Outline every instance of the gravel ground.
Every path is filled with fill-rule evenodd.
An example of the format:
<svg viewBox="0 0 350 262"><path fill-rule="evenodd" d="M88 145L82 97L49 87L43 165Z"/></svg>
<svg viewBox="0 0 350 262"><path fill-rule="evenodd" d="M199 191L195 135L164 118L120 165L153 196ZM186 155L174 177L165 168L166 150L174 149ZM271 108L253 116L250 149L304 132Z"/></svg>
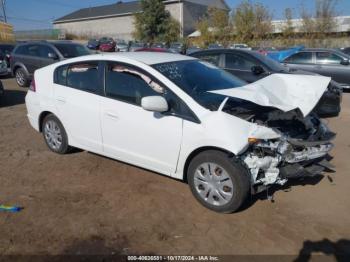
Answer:
<svg viewBox="0 0 350 262"><path fill-rule="evenodd" d="M276 192L274 196L274 202L267 200L265 194L253 197L239 213L228 215L217 214L206 209L197 203L186 184L142 169L87 152L77 152L63 156L53 154L47 148L42 137L31 128L26 118L26 111L24 103L25 89L18 88L12 78L2 80L7 93L0 109L0 203L23 205L24 210L16 214L0 213L0 254L10 255L23 254L169 254L177 255L196 254L228 255L233 254L288 254L296 256L301 252L325 253L330 254L343 251L350 253L350 138L350 94L344 94L342 115L329 121L329 125L338 134L332 154L336 172L326 174L322 177L295 182Z"/></svg>

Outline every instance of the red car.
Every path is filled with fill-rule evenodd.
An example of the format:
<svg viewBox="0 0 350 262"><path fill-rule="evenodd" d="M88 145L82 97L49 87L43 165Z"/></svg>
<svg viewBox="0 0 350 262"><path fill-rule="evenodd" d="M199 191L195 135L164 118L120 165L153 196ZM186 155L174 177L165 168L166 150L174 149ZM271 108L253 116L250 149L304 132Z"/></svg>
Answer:
<svg viewBox="0 0 350 262"><path fill-rule="evenodd" d="M145 48L141 48L134 51L137 52L160 52L171 53L171 51L165 48L159 48L153 47L155 48L149 47L143 47Z"/></svg>
<svg viewBox="0 0 350 262"><path fill-rule="evenodd" d="M115 52L116 44L116 42L111 38L102 38L101 37L100 42L99 50L103 52Z"/></svg>

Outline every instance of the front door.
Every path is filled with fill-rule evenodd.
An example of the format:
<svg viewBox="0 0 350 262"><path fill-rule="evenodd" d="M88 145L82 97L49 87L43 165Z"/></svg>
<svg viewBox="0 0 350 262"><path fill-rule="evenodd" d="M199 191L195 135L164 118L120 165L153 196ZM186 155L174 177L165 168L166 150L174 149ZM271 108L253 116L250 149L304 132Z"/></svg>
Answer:
<svg viewBox="0 0 350 262"><path fill-rule="evenodd" d="M158 172L170 175L175 172L182 138L182 131L183 119L170 115L166 116L159 113L151 112L144 110L141 106L141 98L148 96L163 96L163 92L153 88L141 77L133 72L142 72L139 69L128 65L122 65L112 62L106 66L106 74L105 87L106 97L101 105L101 121L104 150L109 156Z"/></svg>
<svg viewBox="0 0 350 262"><path fill-rule="evenodd" d="M225 56L225 67L224 65L225 70L232 74L233 75L249 83L252 83L260 79L265 77L269 74L265 68L260 64L256 61L245 56L233 53L226 53ZM261 66L265 71L258 75L257 75L252 72L252 67L255 66Z"/></svg>

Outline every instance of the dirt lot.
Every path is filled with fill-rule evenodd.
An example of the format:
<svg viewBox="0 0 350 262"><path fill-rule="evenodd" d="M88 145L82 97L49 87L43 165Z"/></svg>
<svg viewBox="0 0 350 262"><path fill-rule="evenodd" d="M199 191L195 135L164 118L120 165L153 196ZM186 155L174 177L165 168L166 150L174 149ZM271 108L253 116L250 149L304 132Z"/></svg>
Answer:
<svg viewBox="0 0 350 262"><path fill-rule="evenodd" d="M343 111L340 118L330 120L330 127L338 133L332 162L336 167L336 173L327 174L323 177L296 182L288 188L275 192L275 202L267 201L264 194L253 198L239 214L223 215L212 212L199 205L192 196L187 184L100 156L86 152L77 152L64 156L55 155L48 150L41 136L32 129L27 121L24 100L26 90L17 87L13 79L7 79L3 81L7 93L6 99L0 109L0 202L8 204L17 204L26 208L18 214L0 213L0 254L178 254L291 254L296 255L302 250L329 253L350 250L350 94L344 94Z"/></svg>

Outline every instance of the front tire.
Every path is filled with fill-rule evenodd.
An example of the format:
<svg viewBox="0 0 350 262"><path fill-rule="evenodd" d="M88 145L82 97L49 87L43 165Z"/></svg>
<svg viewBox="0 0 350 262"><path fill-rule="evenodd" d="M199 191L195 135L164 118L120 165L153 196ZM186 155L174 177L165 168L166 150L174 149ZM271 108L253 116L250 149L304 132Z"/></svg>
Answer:
<svg viewBox="0 0 350 262"><path fill-rule="evenodd" d="M42 131L44 138L45 141L50 150L56 153L60 154L64 154L68 153L71 149L71 148L68 143L68 138L65 130L58 118L51 114L44 118L42 126Z"/></svg>
<svg viewBox="0 0 350 262"><path fill-rule="evenodd" d="M250 186L250 181L248 172L240 163L236 158L229 157L228 154L220 151L210 150L201 153L194 157L189 165L187 177L190 188L196 199L204 206L214 211L222 213L231 213L237 211L248 197Z"/></svg>

